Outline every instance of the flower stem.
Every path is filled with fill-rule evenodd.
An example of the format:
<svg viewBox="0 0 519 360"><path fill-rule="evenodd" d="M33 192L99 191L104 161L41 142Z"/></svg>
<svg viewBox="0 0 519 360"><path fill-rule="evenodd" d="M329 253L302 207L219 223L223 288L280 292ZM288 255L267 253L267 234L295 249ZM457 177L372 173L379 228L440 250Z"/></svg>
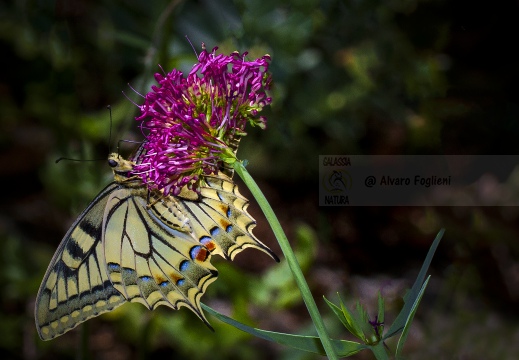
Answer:
<svg viewBox="0 0 519 360"><path fill-rule="evenodd" d="M251 192L260 206L266 217L277 239L281 249L287 261L289 267L300 290L303 299L311 317L324 349L329 359L338 359L319 312L295 255L281 226L272 208L254 180L239 160L233 163L234 168Z"/></svg>
<svg viewBox="0 0 519 360"><path fill-rule="evenodd" d="M388 354L384 346L384 342L380 342L376 345L371 347L371 349L377 360L389 360Z"/></svg>

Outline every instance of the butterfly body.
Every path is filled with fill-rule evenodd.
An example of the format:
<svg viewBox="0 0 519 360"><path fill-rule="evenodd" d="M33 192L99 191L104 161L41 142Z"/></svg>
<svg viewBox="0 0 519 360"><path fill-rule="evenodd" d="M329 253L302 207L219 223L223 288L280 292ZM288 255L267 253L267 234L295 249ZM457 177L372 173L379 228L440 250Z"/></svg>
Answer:
<svg viewBox="0 0 519 360"><path fill-rule="evenodd" d="M149 309L164 305L177 309L185 305L210 327L200 307L200 299L209 284L216 280L218 272L210 262L212 253L231 259L245 247L255 247L278 259L271 251L251 234L255 222L245 210L249 202L239 194L235 184L226 175L208 176L199 193L184 188L178 196L165 196L159 191L150 191L138 176L130 175L135 163L124 159L117 154L111 154L108 162L114 173L114 181L105 188L80 215L63 238L45 274L36 299L35 316L38 333L43 340L49 340L70 330L86 320L112 310L128 301L141 303Z"/></svg>

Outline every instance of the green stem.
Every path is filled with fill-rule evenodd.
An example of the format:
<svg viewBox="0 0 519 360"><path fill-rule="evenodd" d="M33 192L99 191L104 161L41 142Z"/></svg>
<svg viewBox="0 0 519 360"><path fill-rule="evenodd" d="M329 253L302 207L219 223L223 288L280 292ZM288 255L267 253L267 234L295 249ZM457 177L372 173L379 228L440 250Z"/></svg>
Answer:
<svg viewBox="0 0 519 360"><path fill-rule="evenodd" d="M240 161L235 161L233 166L236 171L250 190L264 213L277 239L281 249L287 261L289 267L300 290L303 299L311 317L325 351L329 359L338 359L319 312L295 255L291 248L287 238L272 208L261 191L256 183Z"/></svg>
<svg viewBox="0 0 519 360"><path fill-rule="evenodd" d="M383 342L379 342L377 345L370 347L377 360L387 360L389 359L388 354L384 346Z"/></svg>

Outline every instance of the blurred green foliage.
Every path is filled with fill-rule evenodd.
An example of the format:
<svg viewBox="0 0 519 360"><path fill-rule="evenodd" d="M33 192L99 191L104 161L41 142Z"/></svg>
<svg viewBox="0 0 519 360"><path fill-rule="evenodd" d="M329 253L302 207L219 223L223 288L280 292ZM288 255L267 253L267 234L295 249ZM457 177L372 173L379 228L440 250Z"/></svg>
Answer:
<svg viewBox="0 0 519 360"><path fill-rule="evenodd" d="M5 359L75 358L81 333L76 330L46 344L37 339L32 312L37 289L52 254L72 220L112 177L104 162L53 163L60 156L84 159L104 159L120 140L143 140L133 119L137 103L153 82L152 73L175 67L187 72L196 59L190 41L198 52L202 42L225 53L248 50L251 57L271 54L274 85L267 131L253 130L241 143L239 157L250 160L249 170L261 185L294 243L316 299L340 291L351 306L360 296L363 303L376 303L376 294L364 291L374 286L388 296L399 279L411 279L435 233L444 226L447 234L432 266L434 273L403 352L411 358L434 359L454 355L473 359L512 358L517 354L517 329L519 233L517 208L318 208L317 158L323 154L518 154L519 117L516 44L518 4L510 0L497 5L439 0L344 1L340 0L244 1L236 0L154 1L14 1L0 3L0 42L3 68L0 77L0 154L4 191L0 215L0 353ZM92 358L133 358L152 356L226 359L257 358L304 359L309 355L283 351L213 321L214 335L188 310L147 312L142 306L133 303L88 322ZM267 259L245 251L233 264L218 260L219 278L202 300L244 322L271 330L311 334L307 316L283 265L273 266ZM250 209L258 221L257 236L276 250L272 235L254 203ZM396 313L401 303L398 297L386 302L386 311ZM347 336L333 320L327 323L336 338ZM127 156L137 145L121 142L121 152ZM108 104L113 108L112 138L110 132Z"/></svg>

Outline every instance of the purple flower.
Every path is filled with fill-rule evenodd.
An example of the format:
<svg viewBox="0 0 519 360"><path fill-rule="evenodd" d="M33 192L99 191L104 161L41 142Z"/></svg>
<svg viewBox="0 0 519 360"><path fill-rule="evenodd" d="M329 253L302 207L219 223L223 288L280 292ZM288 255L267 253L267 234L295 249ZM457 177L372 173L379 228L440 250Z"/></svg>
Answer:
<svg viewBox="0 0 519 360"><path fill-rule="evenodd" d="M264 106L271 104L271 98L264 92L270 88L271 76L267 73L270 59L268 55L252 61L245 61L246 52L241 55L236 51L227 56L216 53L217 47L209 54L203 45L203 50L199 56L198 60L186 78L176 69L165 75L155 73L155 78L158 83L145 97L144 104L140 105L141 115L135 119L141 121L140 126L147 134L144 146L146 150L139 158L133 172L140 175L149 188L162 190L165 195L172 193L177 195L186 184L190 189L197 190L204 175L217 173L223 162L230 164L236 161L234 140L246 135L245 127L248 122L253 126L266 127L266 119L258 115Z"/></svg>

